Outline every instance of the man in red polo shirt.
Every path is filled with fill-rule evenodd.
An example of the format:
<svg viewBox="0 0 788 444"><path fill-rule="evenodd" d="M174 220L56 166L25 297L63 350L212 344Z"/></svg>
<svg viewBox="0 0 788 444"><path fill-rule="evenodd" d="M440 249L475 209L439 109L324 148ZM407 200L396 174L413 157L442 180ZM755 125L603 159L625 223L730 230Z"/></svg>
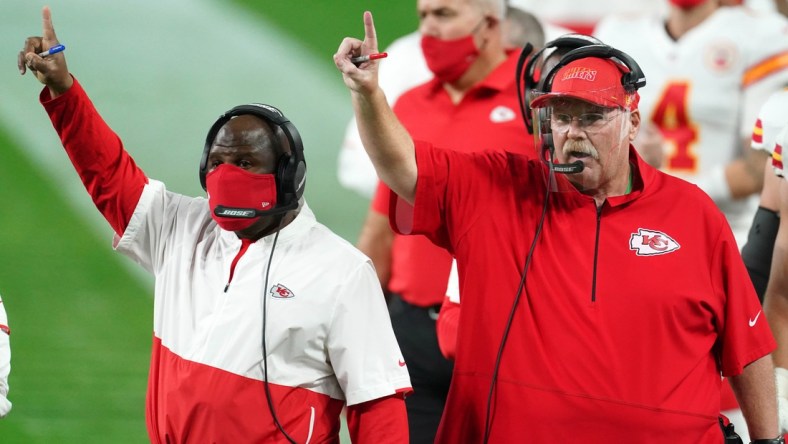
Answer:
<svg viewBox="0 0 788 444"><path fill-rule="evenodd" d="M697 187L648 166L631 145L641 126L637 90L644 83L633 60L608 46L581 48L567 54L550 74L545 93L530 103L540 117L534 127L551 157L539 160L505 152L461 153L414 141L396 119L377 86L375 67L354 67L349 58L378 50L371 14L365 14L365 40L345 39L333 58L349 89L363 142L382 180L400 197L392 205L391 223L401 232L424 234L456 255L463 303L453 381L436 442L554 442L721 443L724 437L718 421L721 374L729 377L755 442L780 443L771 353L775 343L743 264L730 227L711 199Z"/></svg>

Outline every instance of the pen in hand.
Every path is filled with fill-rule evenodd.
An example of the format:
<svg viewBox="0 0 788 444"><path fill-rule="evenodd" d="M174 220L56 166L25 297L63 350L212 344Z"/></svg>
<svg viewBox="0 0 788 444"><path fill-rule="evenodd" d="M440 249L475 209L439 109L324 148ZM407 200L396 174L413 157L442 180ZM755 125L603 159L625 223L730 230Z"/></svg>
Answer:
<svg viewBox="0 0 788 444"><path fill-rule="evenodd" d="M358 67L360 64L374 60L386 58L388 53L384 52L382 53L375 53L362 56L356 57L351 58L351 62Z"/></svg>
<svg viewBox="0 0 788 444"><path fill-rule="evenodd" d="M54 46L45 51L39 53L37 54L41 57L47 57L56 54L65 50L65 46L61 44Z"/></svg>

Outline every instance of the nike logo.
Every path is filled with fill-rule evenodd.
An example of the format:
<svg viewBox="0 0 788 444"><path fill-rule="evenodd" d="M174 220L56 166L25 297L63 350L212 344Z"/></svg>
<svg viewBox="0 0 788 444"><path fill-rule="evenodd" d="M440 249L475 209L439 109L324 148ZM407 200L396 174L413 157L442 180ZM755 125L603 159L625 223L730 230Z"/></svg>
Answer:
<svg viewBox="0 0 788 444"><path fill-rule="evenodd" d="M400 367L404 367L406 364L403 360L399 360L398 363L398 364Z"/></svg>
<svg viewBox="0 0 788 444"><path fill-rule="evenodd" d="M754 327L758 320L760 315L762 312L762 310L759 310L759 311L755 317L750 319L749 321L749 325L750 327Z"/></svg>

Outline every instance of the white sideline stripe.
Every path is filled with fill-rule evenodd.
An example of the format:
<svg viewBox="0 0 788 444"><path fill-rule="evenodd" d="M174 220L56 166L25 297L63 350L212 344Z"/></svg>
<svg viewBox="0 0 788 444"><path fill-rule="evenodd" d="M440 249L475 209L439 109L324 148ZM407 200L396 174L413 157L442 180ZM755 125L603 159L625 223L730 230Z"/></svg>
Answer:
<svg viewBox="0 0 788 444"><path fill-rule="evenodd" d="M347 92L339 74L331 65L331 53L322 63L260 19L217 0L120 1L50 0L54 26L60 40L67 48L65 53L71 72L79 79L105 119L122 138L127 149L149 176L164 181L171 190L193 195L202 195L197 178L198 163L207 130L220 113L241 103L262 102L277 106L296 124L309 151L310 165L332 169L328 174L310 175L310 186L316 189L327 186L314 179L335 176L336 155L345 125L351 114ZM87 216L110 242L112 231L93 206L75 175L38 100L41 85L28 73L22 78L15 67L17 54L27 36L41 34L41 3L27 0L3 0L3 24L0 28L0 60L6 65L0 72L0 84L4 85L0 106L0 118L35 166L43 169L81 213Z"/></svg>

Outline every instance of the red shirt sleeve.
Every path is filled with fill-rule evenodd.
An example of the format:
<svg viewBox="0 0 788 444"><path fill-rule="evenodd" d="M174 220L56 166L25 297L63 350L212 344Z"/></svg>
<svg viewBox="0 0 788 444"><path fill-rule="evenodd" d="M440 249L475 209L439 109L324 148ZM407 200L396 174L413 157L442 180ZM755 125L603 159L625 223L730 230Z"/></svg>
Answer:
<svg viewBox="0 0 788 444"><path fill-rule="evenodd" d="M56 98L52 99L46 86L41 93L40 100L52 122L70 159L94 203L117 234L122 235L136 207L147 179L144 173L135 163L123 147L122 141L102 119L78 81L74 79L73 86L64 94Z"/></svg>
<svg viewBox="0 0 788 444"><path fill-rule="evenodd" d="M352 442L356 444L374 443L378 444L393 444L408 443L409 437L407 416L403 394L396 394L347 407L347 423Z"/></svg>
<svg viewBox="0 0 788 444"><path fill-rule="evenodd" d="M377 187L371 203L371 209L379 213L384 215L388 215L390 198L390 194L391 192L387 185L380 180Z"/></svg>
<svg viewBox="0 0 788 444"><path fill-rule="evenodd" d="M446 359L454 360L456 355L457 334L460 311L460 304L452 302L447 295L443 301L436 324L438 344L441 352Z"/></svg>

